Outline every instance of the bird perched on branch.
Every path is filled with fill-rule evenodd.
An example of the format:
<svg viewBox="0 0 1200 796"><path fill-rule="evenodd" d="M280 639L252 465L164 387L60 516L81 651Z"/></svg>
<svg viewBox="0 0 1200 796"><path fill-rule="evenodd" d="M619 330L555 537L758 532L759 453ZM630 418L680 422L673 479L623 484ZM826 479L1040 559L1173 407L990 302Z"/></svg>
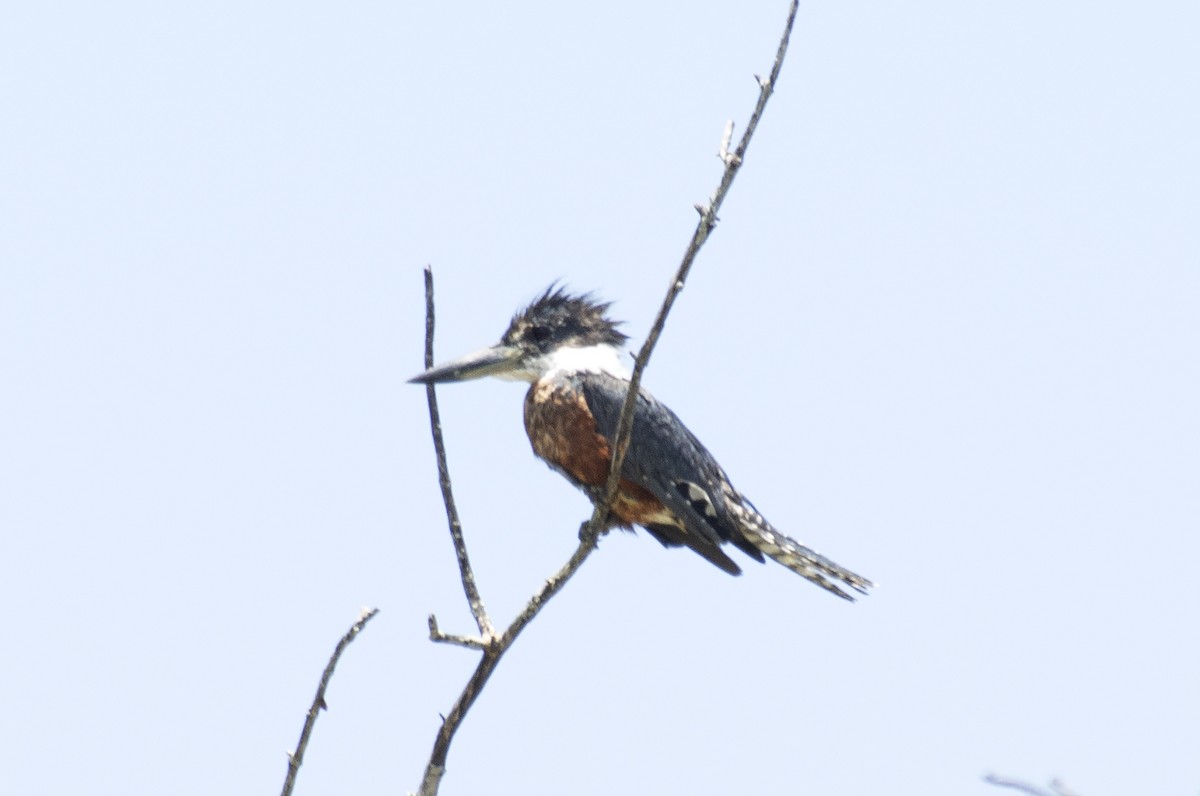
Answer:
<svg viewBox="0 0 1200 796"><path fill-rule="evenodd" d="M514 317L498 344L428 370L409 381L427 384L462 381L487 376L530 382L524 405L525 427L536 455L582 490L596 503L603 500L620 413L631 382L621 348L628 338L607 315L608 304L552 286ZM776 530L733 485L716 460L670 409L642 389L636 403L632 432L609 522L619 527L641 526L666 547L686 546L729 574L740 575L740 568L720 547L728 542L761 563L766 556L840 597L854 599L844 587L865 594L872 583Z"/></svg>

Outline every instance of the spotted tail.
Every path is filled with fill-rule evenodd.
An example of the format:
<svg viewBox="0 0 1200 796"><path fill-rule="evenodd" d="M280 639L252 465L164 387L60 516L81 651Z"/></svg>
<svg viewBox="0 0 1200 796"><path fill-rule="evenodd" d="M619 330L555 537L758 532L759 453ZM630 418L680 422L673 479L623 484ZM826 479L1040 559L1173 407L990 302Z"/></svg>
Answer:
<svg viewBox="0 0 1200 796"><path fill-rule="evenodd" d="M822 588L850 601L856 598L839 586L844 585L865 596L874 584L867 579L845 568L776 530L760 514L747 504L734 507L734 512L738 517L738 525L745 539L755 548L767 556Z"/></svg>

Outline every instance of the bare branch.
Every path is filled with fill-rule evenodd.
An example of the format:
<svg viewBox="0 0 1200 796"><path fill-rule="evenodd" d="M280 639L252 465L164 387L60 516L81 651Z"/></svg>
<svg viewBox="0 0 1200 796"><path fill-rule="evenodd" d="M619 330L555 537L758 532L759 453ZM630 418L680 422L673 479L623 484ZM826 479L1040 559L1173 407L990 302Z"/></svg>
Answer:
<svg viewBox="0 0 1200 796"><path fill-rule="evenodd" d="M419 796L434 796L438 791L452 740L462 721L487 682L502 656L541 609L569 580L596 547L598 532L585 537L584 530L589 526L586 522L580 529L581 542L566 564L539 589L524 609L501 636L486 635L478 639L441 633L434 615L429 616L430 636L432 640L481 650L482 654L479 664L439 728L419 791ZM427 267L426 272L427 312L432 316L432 275ZM460 564L466 560L465 543L459 555ZM468 564L463 578L465 588L470 570ZM444 452L439 457L439 472L444 464ZM427 320L427 335L431 334L433 324ZM431 412L436 411L436 402L430 399ZM455 538L457 547L462 538L461 531ZM434 427L439 428L438 420L432 420ZM607 516L607 509L602 516Z"/></svg>
<svg viewBox="0 0 1200 796"><path fill-rule="evenodd" d="M427 388L440 476L467 597L480 627L481 639L443 634L438 630L435 618L430 618L431 639L482 650L480 662L440 727L417 796L436 796L444 773L448 752L456 731L506 651L524 629L575 574L596 547L600 533L607 527L612 502L616 495L622 466L629 444L641 376L663 330L667 318L696 257L716 223L717 212L731 186L778 77L787 48L797 11L798 0L792 0L786 23L769 79L759 79L759 99L735 152L728 149L733 133L732 122L727 126L719 154L726 168L709 204L697 207L700 219L649 334L637 356L615 436L612 460L603 500L597 502L591 517L580 527L578 547L567 562L533 596L525 607L498 639L489 624L472 577L457 517L454 513L432 383ZM427 341L425 366L432 367L433 302L431 269L426 268Z"/></svg>
<svg viewBox="0 0 1200 796"><path fill-rule="evenodd" d="M434 385L429 383L426 387L432 433L437 462L439 480L451 535L457 558L464 592L480 634L485 639L493 638L496 634L476 585L453 496ZM431 268L427 265L424 272L426 311L425 367L433 367L433 339L435 320L433 293L433 277Z"/></svg>
<svg viewBox="0 0 1200 796"><path fill-rule="evenodd" d="M497 666L500 660L526 626L532 621L548 601L558 593L596 547L596 536L581 539L579 546L564 566L544 584L498 640L482 649L482 657L459 697L443 720L435 739L434 746L417 796L436 796L443 775L450 746L457 729ZM437 625L431 616L431 634ZM588 524L581 525L581 537Z"/></svg>
<svg viewBox="0 0 1200 796"><path fill-rule="evenodd" d="M778 78L786 53L798 7L798 0L792 0L787 18L770 75L766 80L759 79L760 93L756 105L736 150L730 156L722 158L725 163L725 170L718 186L707 206L699 207L700 219L668 290L655 322L636 359L629 387L618 424L611 468L606 488L603 516L598 506L588 526L588 533L597 533L616 492L622 465L627 452L641 376L662 331L667 317L677 296L682 290L696 256L716 224L718 211L744 161L745 154ZM727 128L727 134L732 138L732 129Z"/></svg>
<svg viewBox="0 0 1200 796"><path fill-rule="evenodd" d="M364 608L356 621L338 643L323 673L314 699L306 717L296 749L288 754L288 769L282 791L282 796L289 796L293 791L295 780L318 715L319 711L326 708L325 693L339 659L346 648L378 612L377 608Z"/></svg>

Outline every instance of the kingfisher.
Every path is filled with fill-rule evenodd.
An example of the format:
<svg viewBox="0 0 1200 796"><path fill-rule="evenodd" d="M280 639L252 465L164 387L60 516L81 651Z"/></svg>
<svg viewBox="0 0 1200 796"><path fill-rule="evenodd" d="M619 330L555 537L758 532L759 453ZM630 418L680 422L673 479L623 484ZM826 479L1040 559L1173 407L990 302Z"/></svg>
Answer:
<svg viewBox="0 0 1200 796"><path fill-rule="evenodd" d="M608 315L610 303L598 301L589 293L574 295L553 284L524 309L516 313L498 344L426 370L409 381L425 384L464 381L487 376L530 383L524 402L524 424L534 453L586 494L594 504L603 501L620 414L630 385L631 372L621 349L629 338ZM721 547L729 543L760 563L768 557L831 593L852 601L851 591L863 594L874 584L775 529L735 487L711 453L669 408L642 388L637 396L631 437L609 517L609 528L640 526L665 547L687 547L730 575L741 575L740 567Z"/></svg>

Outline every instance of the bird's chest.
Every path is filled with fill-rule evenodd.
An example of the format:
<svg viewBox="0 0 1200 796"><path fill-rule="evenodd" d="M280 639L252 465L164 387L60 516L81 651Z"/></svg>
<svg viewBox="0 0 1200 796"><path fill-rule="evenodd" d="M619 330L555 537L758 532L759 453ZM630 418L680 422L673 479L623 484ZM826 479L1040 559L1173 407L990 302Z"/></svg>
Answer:
<svg viewBox="0 0 1200 796"><path fill-rule="evenodd" d="M524 411L525 427L535 454L582 486L599 486L605 483L611 461L611 452L607 441L597 430L595 419L582 392L565 382L543 381L533 384L526 396Z"/></svg>

